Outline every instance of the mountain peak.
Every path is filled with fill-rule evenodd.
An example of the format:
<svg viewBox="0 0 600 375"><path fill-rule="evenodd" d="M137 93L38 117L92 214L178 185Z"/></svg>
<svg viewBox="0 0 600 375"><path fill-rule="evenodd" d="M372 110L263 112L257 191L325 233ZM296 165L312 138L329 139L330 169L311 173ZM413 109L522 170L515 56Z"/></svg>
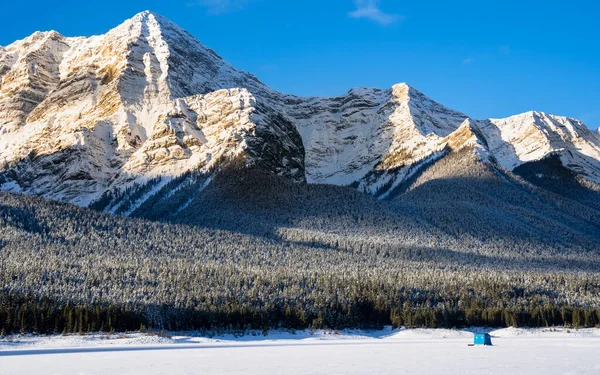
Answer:
<svg viewBox="0 0 600 375"><path fill-rule="evenodd" d="M140 23L155 22L162 25L169 26L173 26L181 28L175 24L167 18L157 13L147 10L140 12L135 15L131 18L124 22Z"/></svg>
<svg viewBox="0 0 600 375"><path fill-rule="evenodd" d="M108 34L132 34L135 36L142 34L142 35L154 32L156 34L169 33L186 35L189 39L195 39L183 29L165 17L156 13L149 11L144 11L139 13L138 13L131 18L123 22L119 25L111 30Z"/></svg>
<svg viewBox="0 0 600 375"><path fill-rule="evenodd" d="M458 128L457 130L452 133L444 140L452 150L458 151L466 147L472 147L478 150L480 154L486 150L488 146L487 143L476 122L469 118L467 118Z"/></svg>
<svg viewBox="0 0 600 375"><path fill-rule="evenodd" d="M162 15L149 11L142 11L107 33L106 37L111 40L117 40L119 45L126 49L127 63L135 72L141 71L145 73L147 81L154 87L156 82L163 83L164 92L174 99L213 92L221 89L246 88L253 92L266 90L266 87L253 76L232 66L214 51L204 45L188 32ZM108 41L102 44L112 44ZM139 84L146 85L145 81ZM137 77L137 72L132 75Z"/></svg>
<svg viewBox="0 0 600 375"><path fill-rule="evenodd" d="M144 19L150 16L162 18L166 18L159 14L155 12L149 10L145 10L143 11L138 13L131 18L134 19Z"/></svg>
<svg viewBox="0 0 600 375"><path fill-rule="evenodd" d="M409 90L414 90L414 87L413 87L408 84L404 82L400 82L402 83L398 83L392 86L393 89L411 91Z"/></svg>
<svg viewBox="0 0 600 375"><path fill-rule="evenodd" d="M33 48L37 48L45 42L49 40L61 40L65 38L63 35L56 31L52 30L48 31L37 31L32 34L24 39L18 40L4 47L0 46L0 51L20 51L27 50Z"/></svg>

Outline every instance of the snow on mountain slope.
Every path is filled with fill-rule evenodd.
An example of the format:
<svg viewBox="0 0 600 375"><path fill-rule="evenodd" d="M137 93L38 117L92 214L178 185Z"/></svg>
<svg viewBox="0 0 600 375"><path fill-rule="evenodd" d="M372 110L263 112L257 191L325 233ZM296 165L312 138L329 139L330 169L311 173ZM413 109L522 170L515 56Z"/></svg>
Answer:
<svg viewBox="0 0 600 375"><path fill-rule="evenodd" d="M165 18L150 12L142 12L101 36L67 38L55 32L38 33L0 49L0 189L33 194L86 206L108 195L115 197L130 187L148 185L142 197L149 198L158 187L150 188L151 181L167 188L170 180L191 172L207 177L224 164L242 161L243 165L255 165L298 182L322 183L353 186L361 191L384 198L395 188L425 165L463 147L471 147L481 160L498 163L508 169L558 153L566 167L592 181L600 182L600 136L591 132L580 121L533 112L504 119L477 121L435 102L407 84L398 84L387 90L358 88L336 98L307 98L279 93L267 87L252 75L236 69L185 31Z"/></svg>
<svg viewBox="0 0 600 375"><path fill-rule="evenodd" d="M444 146L443 140L454 131L467 119L466 115L449 109L431 100L415 89L406 84L398 84L388 90L368 89L353 89L342 97L327 99L314 98L308 99L288 99L288 112L302 136L306 150L306 169L308 182L344 185L358 184L360 190L373 194L384 184L395 178L399 173L403 177L411 166L427 158L432 154L442 150Z"/></svg>
<svg viewBox="0 0 600 375"><path fill-rule="evenodd" d="M479 122L480 127L489 144L491 152L494 154L500 165L507 169L511 170L524 163L539 160L551 154L559 154L565 166L593 182L600 182L600 140L582 122L569 118L550 115L539 112L529 112L504 119L495 119Z"/></svg>
<svg viewBox="0 0 600 375"><path fill-rule="evenodd" d="M16 43L2 50L3 76L0 91L5 94L0 102L0 124L3 134L0 140L0 159L4 172L0 178L3 188L86 205L98 198L108 189L119 189L134 181L143 181L156 176L174 177L190 170L211 169L221 158L249 154L248 164L268 165L275 172L304 182L302 143L293 126L272 111L260 110L253 95L245 87L256 89L264 86L252 76L236 70L171 22L150 12L143 12L104 35L87 38L65 38L56 33L38 33L24 41Z"/></svg>
<svg viewBox="0 0 600 375"><path fill-rule="evenodd" d="M37 32L31 36L21 41L13 43L5 48L0 49L0 78L2 83L0 87L0 133L4 134L24 124L26 118L29 114L45 97L51 91L59 84L59 64L68 48L65 38L52 30L51 32Z"/></svg>

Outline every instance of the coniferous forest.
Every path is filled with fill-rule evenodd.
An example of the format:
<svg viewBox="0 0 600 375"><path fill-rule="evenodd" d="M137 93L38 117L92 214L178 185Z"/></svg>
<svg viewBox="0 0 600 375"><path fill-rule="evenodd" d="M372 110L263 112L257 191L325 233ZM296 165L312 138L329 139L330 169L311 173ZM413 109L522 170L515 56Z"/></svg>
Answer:
<svg viewBox="0 0 600 375"><path fill-rule="evenodd" d="M377 328L386 325L416 327L513 326L555 326L590 327L600 325L600 216L593 200L597 190L567 179L570 197L536 183L530 172L521 176L486 166L467 158L451 155L419 174L387 201L377 200L349 188L320 185L297 184L251 168L220 173L204 191L190 182L182 190L189 201L185 209L168 215L168 202L158 194L127 218L24 195L0 193L0 330L3 334L24 332L47 333L71 333L123 331L143 329L189 330L234 330L286 328ZM206 187L206 179L196 176L187 180ZM442 178L449 170L456 179ZM190 199L193 190L202 192Z"/></svg>

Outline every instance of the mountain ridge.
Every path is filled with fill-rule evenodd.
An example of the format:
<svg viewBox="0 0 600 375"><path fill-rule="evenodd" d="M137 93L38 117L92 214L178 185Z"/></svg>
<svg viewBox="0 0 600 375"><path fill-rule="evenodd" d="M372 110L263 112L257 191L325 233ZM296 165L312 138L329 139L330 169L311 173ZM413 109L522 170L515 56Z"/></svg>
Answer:
<svg viewBox="0 0 600 375"><path fill-rule="evenodd" d="M383 199L421 168L468 145L484 162L495 163L510 171L524 164L541 160L550 155L559 155L564 166L593 183L600 183L600 138L578 120L533 111L503 119L476 120L436 102L406 83L398 84L386 90L371 88L354 88L341 96L329 98L288 95L269 88L251 74L236 69L177 25L156 13L144 11L104 34L90 37L65 37L57 32L35 33L0 50L0 188L88 206L107 196L116 196L128 189L154 190L190 172L202 175L209 181L212 174L229 164L254 165L297 182L320 183L349 186ZM152 189L143 186L158 179L160 183Z"/></svg>

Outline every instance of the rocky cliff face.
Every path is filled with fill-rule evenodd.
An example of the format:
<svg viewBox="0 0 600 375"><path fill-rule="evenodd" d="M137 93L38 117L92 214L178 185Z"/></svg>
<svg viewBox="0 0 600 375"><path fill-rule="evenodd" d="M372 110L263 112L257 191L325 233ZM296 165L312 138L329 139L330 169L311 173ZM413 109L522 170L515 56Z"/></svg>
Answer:
<svg viewBox="0 0 600 375"><path fill-rule="evenodd" d="M266 92L270 91L251 75L236 70L177 26L155 14L143 12L104 35L88 38L66 38L55 32L40 33L4 48L0 57L2 76L0 90L0 161L3 173L0 178L3 189L41 195L50 198L88 205L109 190L116 190L157 177L172 178L192 170L209 172L219 164L242 157L247 164L263 166L274 172L297 181L304 181L304 152L302 142L294 126L282 116L259 102L249 90Z"/></svg>
<svg viewBox="0 0 600 375"><path fill-rule="evenodd" d="M102 201L101 208L126 214L158 193L169 196L165 189L179 189L186 178L210 182L210 176L229 165L257 167L298 182L348 185L383 199L423 167L452 153L466 149L479 160L511 170L526 163L558 155L564 166L592 182L600 183L600 138L577 120L532 112L505 119L475 121L432 100L404 83L386 90L354 89L337 98L306 98L283 94L270 89L252 75L236 69L175 24L152 12L142 12L104 35L87 38L66 38L56 32L38 33L0 49L0 187L5 190L23 192L87 206ZM117 201L136 190L135 199L131 195L126 208Z"/></svg>
<svg viewBox="0 0 600 375"><path fill-rule="evenodd" d="M343 97L327 99L305 99L297 98L291 102L286 111L298 128L303 138L306 150L306 174L309 182L343 185L352 185L367 193L381 196L394 185L404 180L421 164L441 156L452 134L461 130L461 124L468 120L468 116L433 101L407 84L398 84L388 90L368 89L353 89Z"/></svg>

